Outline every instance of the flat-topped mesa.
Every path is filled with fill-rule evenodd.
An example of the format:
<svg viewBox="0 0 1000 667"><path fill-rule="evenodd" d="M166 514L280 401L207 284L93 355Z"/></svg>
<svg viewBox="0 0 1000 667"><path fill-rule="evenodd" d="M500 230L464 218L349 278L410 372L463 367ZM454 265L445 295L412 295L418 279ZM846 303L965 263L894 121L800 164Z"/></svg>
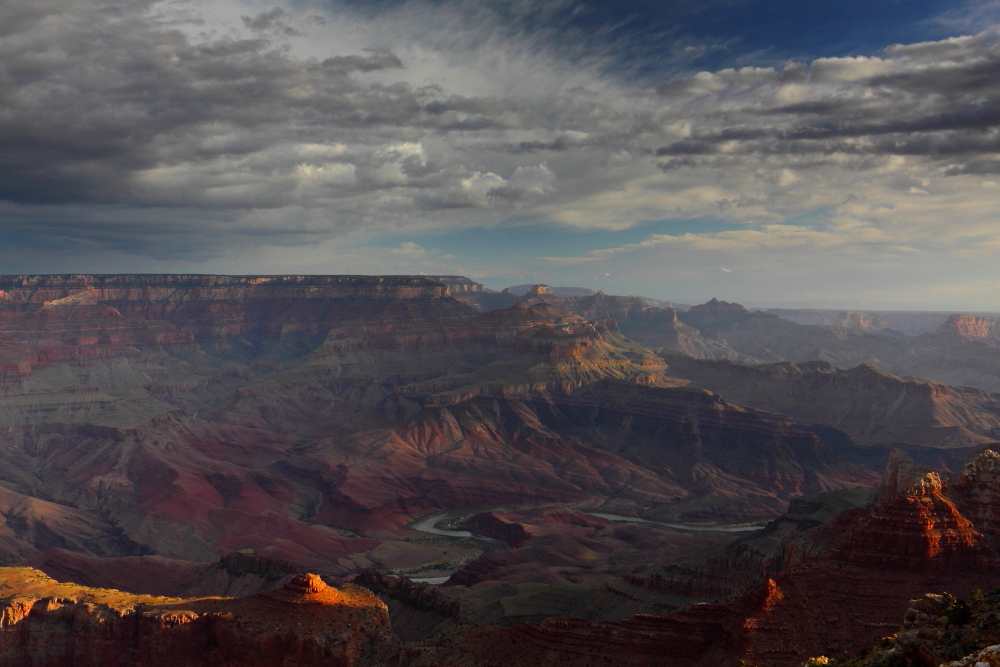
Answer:
<svg viewBox="0 0 1000 667"><path fill-rule="evenodd" d="M857 311L843 311L838 314L837 319L833 326L844 328L866 331L878 331L891 328L891 325L876 313Z"/></svg>
<svg viewBox="0 0 1000 667"><path fill-rule="evenodd" d="M449 289L452 295L457 295L463 293L482 293L486 291L484 285L475 282L465 276L445 275L425 276L421 275L419 276L408 276L414 278L422 278L430 280L446 285Z"/></svg>
<svg viewBox="0 0 1000 667"><path fill-rule="evenodd" d="M0 663L6 667L31 667L37 665L87 667L152 667L238 665L242 667L269 667L294 664L299 667L371 667L387 664L398 651L398 642L391 632L387 607L371 591L350 584L340 591L326 586L316 575L305 575L286 591L286 597L262 595L240 598L173 598L139 595L57 582L30 568L0 568Z"/></svg>
<svg viewBox="0 0 1000 667"><path fill-rule="evenodd" d="M147 274L81 275L0 275L0 289L6 294L4 301L12 303L42 303L56 301L85 292L92 292L97 301L125 302L136 301L165 301L174 302L211 300L368 298L373 299L410 299L444 297L451 293L448 284L420 276L362 276L340 275L233 276L186 274Z"/></svg>
<svg viewBox="0 0 1000 667"><path fill-rule="evenodd" d="M1000 344L1000 320L990 318L957 314L953 314L938 328L937 333L957 336L968 339L982 340Z"/></svg>

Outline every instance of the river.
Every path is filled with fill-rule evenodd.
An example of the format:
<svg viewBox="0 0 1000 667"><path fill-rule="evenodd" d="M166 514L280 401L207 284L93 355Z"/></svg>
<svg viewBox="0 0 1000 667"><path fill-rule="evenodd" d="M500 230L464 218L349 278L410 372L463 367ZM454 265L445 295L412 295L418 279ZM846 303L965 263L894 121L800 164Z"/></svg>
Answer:
<svg viewBox="0 0 1000 667"><path fill-rule="evenodd" d="M759 531L763 526L668 522L662 522L641 518L602 513L580 512L596 517L618 522L643 523L663 526L682 531L713 532L731 532L735 533ZM493 510L458 510L444 511L423 517L409 525L410 529L430 534L445 536L466 538L471 537L496 542L496 540L474 535L471 531L436 528L436 524L447 518L456 520L477 512L492 511Z"/></svg>
<svg viewBox="0 0 1000 667"><path fill-rule="evenodd" d="M489 509L475 509L473 510L453 510L439 512L420 518L408 526L410 529L429 534L458 538L474 538L489 543L491 550L504 550L510 547L494 539L474 534L470 531L439 528L435 525L446 519L454 521L478 512L493 511ZM593 516L617 522L644 523L658 525L681 531L707 531L741 533L759 530L762 526L739 526L719 524L705 524L662 522L611 514L582 512ZM449 572L443 576L419 577L410 577L411 581L442 585L450 576ZM504 509L500 507L491 509Z"/></svg>

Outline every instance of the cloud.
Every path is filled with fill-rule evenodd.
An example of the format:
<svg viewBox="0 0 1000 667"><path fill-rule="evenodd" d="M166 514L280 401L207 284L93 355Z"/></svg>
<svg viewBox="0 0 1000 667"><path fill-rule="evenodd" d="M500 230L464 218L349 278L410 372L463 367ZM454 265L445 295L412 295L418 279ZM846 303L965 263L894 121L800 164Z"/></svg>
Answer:
<svg viewBox="0 0 1000 667"><path fill-rule="evenodd" d="M615 54L626 34L609 26L607 48L573 46L575 3L396 3L365 12L340 4L211 0L199 3L162 0L42 0L0 4L0 238L11 248L46 248L98 258L108 251L161 262L193 260L220 267L234 251L288 257L283 248L319 248L336 239L358 241L403 230L410 234L529 221L577 230L622 230L653 220L720 220L739 228L731 232L652 235L645 241L565 254L537 250L552 267L614 261L671 248L718 254L711 265L743 270L724 253L829 252L894 256L911 252L971 253L995 243L996 191L981 184L1000 171L1000 41L993 28L938 41L894 45L868 55L664 75L654 85L640 82ZM678 36L670 47L680 55L719 49ZM443 253L434 256L435 271L452 261Z"/></svg>
<svg viewBox="0 0 1000 667"><path fill-rule="evenodd" d="M261 12L254 17L246 16L241 16L244 26L255 32L267 33L268 32L276 32L284 36L303 36L305 33L286 24L283 20L289 15L282 7L276 7L271 10L266 12Z"/></svg>

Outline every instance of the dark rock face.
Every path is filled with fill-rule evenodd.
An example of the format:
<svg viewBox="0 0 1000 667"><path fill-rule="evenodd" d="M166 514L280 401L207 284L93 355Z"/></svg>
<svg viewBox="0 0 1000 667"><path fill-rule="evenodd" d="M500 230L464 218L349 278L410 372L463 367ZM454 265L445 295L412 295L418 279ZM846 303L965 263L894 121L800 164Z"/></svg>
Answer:
<svg viewBox="0 0 1000 667"><path fill-rule="evenodd" d="M985 664L990 665L1000 660L1000 629L996 620L1000 598L997 591L988 592L976 591L968 600L960 600L948 593L928 593L909 602L898 631L853 659L837 663L846 667L873 667L891 662L909 667L936 667L942 664L958 667L974 667Z"/></svg>
<svg viewBox="0 0 1000 667"><path fill-rule="evenodd" d="M994 442L992 435L1000 425L1000 403L995 395L970 387L954 387L916 378L895 376L867 363L848 370L839 370L831 364L819 361L799 363L785 362L762 365L694 359L680 355L664 355L671 374L717 393L734 404L787 414L802 422L833 426L848 434L857 445L866 446L902 443L932 447L968 447Z"/></svg>
<svg viewBox="0 0 1000 667"><path fill-rule="evenodd" d="M946 590L965 598L973 588L990 589L999 585L1000 543L992 535L991 520L982 509L999 489L993 474L1000 456L988 450L970 461L956 484L946 484L936 472L904 471L904 462L897 456L886 478L893 485L912 473L918 476L896 495L871 505L845 511L828 523L805 529L799 541L786 542L782 548L804 548L812 554L804 558L787 558L776 575L742 594L720 603L698 605L686 610L611 623L556 619L504 629L483 628L467 634L461 650L486 657L485 646L511 638L516 647L501 665L553 664L572 659L583 665L598 665L617 654L634 656L635 664L800 666L810 655L846 659L898 628L905 611L909 619L896 639L897 651L909 655L907 665L937 665L934 656L954 659L964 654L943 653L942 644L956 642L955 623L967 623L953 614L954 598L942 597L930 611L917 604L913 613L906 611L929 590ZM982 532L967 516L982 515ZM643 647L659 646L655 659ZM936 633L916 632L923 626L933 626ZM952 615L957 620L941 622L945 615ZM800 540L817 543L817 550Z"/></svg>
<svg viewBox="0 0 1000 667"><path fill-rule="evenodd" d="M108 558L98 558L62 549L52 549L39 556L25 561L24 565L34 568L62 583L73 583L96 588L115 588L126 592L174 597L189 597L201 595L216 595L245 596L280 586L293 575L301 572L298 568L281 559L264 557L249 549L229 554L214 563L191 562L155 556L139 556Z"/></svg>
<svg viewBox="0 0 1000 667"><path fill-rule="evenodd" d="M736 303L729 303L714 298L705 304L693 306L678 316L684 323L700 330L708 331L725 327L748 319L753 315L741 305Z"/></svg>

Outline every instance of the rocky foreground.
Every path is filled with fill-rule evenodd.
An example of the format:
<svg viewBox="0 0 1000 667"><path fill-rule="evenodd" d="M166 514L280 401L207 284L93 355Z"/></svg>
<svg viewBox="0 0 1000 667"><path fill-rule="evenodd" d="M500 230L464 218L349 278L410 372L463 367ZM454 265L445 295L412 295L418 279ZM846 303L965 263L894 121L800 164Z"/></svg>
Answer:
<svg viewBox="0 0 1000 667"><path fill-rule="evenodd" d="M0 570L0 664L11 667L57 666L90 667L241 666L258 667L284 665L347 667L381 664L397 650L385 605L365 589L358 587L330 588L316 575L297 575L279 590L244 598L205 598L181 599L128 594L118 591L61 584L30 568L4 568Z"/></svg>
<svg viewBox="0 0 1000 667"><path fill-rule="evenodd" d="M473 622L474 599L372 572L358 578L353 586L329 587L316 575L277 573L285 585L245 598L160 598L58 583L32 568L0 569L0 657L5 665L211 665L356 665L525 667L573 664L588 667L612 663L642 666L797 665L816 655L845 661L862 651L865 664L937 665L936 659L962 658L961 650L980 650L996 630L988 609L996 600L973 590L1000 588L1000 525L993 510L1000 494L1000 455L988 449L971 460L953 481L895 452L872 501L822 519L823 507L834 501L820 497L741 543L772 556L772 570L728 597L660 614L637 614L614 622L551 618L540 622L503 625ZM538 516L486 513L467 521L523 550L572 533L554 527L561 524L600 533L606 526L599 521L584 525L571 514L549 515L548 529ZM626 578L606 589L613 595L628 596L672 587L668 578ZM977 620L970 626L969 606L946 596L924 598L924 592L944 590L971 601ZM873 654L870 648L897 628L906 611L905 627ZM747 552L734 545L717 562L731 559ZM485 579L472 589L486 591L495 586ZM907 610L915 599L929 600L917 605L922 615Z"/></svg>

